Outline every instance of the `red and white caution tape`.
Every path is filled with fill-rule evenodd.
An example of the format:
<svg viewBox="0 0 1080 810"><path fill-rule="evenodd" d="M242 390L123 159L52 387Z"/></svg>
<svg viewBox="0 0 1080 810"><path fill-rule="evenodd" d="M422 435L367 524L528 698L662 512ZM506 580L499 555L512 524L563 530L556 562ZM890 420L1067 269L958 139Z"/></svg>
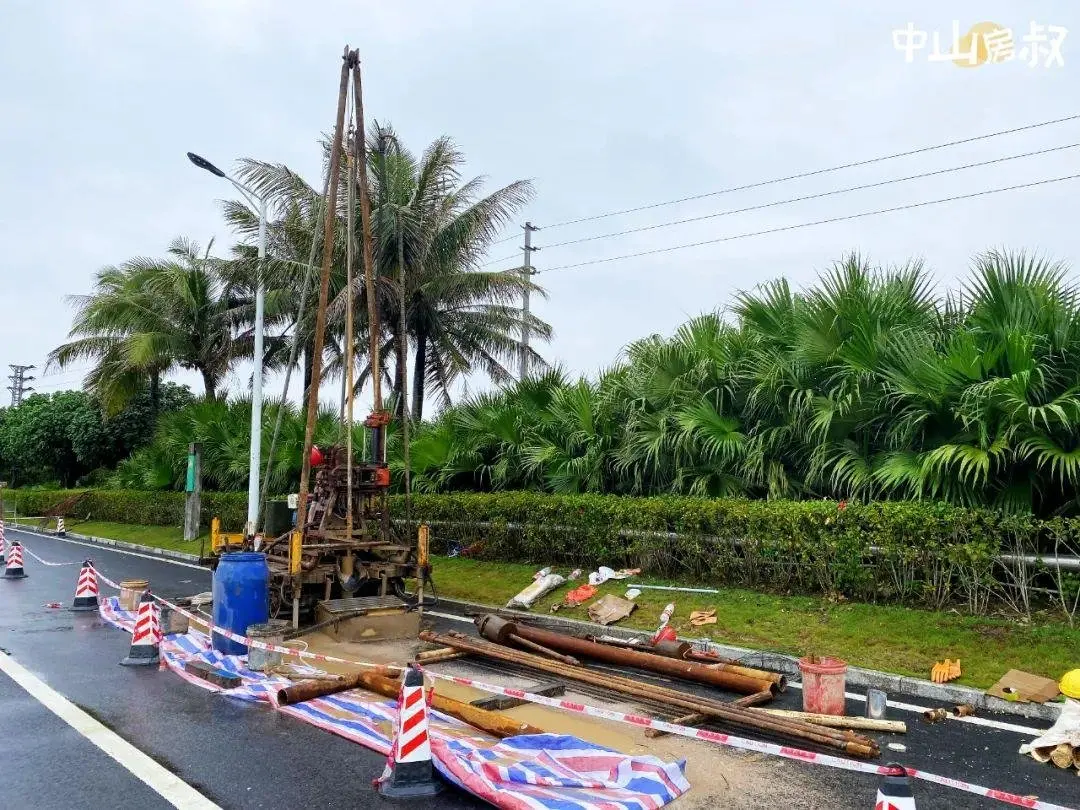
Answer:
<svg viewBox="0 0 1080 810"><path fill-rule="evenodd" d="M837 756L735 736L723 733L674 724L656 719L539 695L522 690L499 686L484 681L425 670L426 674L434 678L473 687L489 693L504 695L570 712L645 728L654 728L675 735L740 749L773 755L802 762L883 777L891 772L891 767L846 759ZM206 626L210 632L248 646L311 660L377 669L387 665L351 660L272 644L240 635L214 625L204 616L198 616L155 594L156 600L199 624ZM1060 805L906 767L907 776L1033 810L1077 810ZM120 588L98 572L100 578L114 588Z"/></svg>
<svg viewBox="0 0 1080 810"><path fill-rule="evenodd" d="M91 565L91 567L98 579L114 589L118 590L122 590L120 585L114 582L99 571L95 566Z"/></svg>
<svg viewBox="0 0 1080 810"><path fill-rule="evenodd" d="M48 561L38 556L23 544L21 544L24 550L28 555L44 565L50 567L57 567L81 564L81 561L77 562L60 562L62 563Z"/></svg>
<svg viewBox="0 0 1080 810"><path fill-rule="evenodd" d="M215 625L204 616L200 616L182 608L155 594L151 594L155 600L181 614L193 621L208 628L209 632L229 639L241 644L259 649L276 652L316 661L338 663L365 668L381 669L389 665L355 661L274 644L246 637Z"/></svg>
<svg viewBox="0 0 1080 810"><path fill-rule="evenodd" d="M654 728L676 735L732 747L845 770L881 776L891 773L890 767L875 765L811 751L738 737L724 733L692 728L655 719L543 696L516 689L498 686L474 679L431 672L427 670L427 674L439 679L572 712L640 727ZM909 768L904 768L909 776L1033 810L1076 810L1064 806L985 787L959 780Z"/></svg>

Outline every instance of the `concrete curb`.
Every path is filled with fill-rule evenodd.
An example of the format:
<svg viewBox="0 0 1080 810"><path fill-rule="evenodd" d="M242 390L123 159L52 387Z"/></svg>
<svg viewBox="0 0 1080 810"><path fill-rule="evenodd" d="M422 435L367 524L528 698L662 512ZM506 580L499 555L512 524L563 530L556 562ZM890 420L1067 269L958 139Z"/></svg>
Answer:
<svg viewBox="0 0 1080 810"><path fill-rule="evenodd" d="M1061 704L1013 703L989 696L977 689L950 684L938 684L930 681L850 666L846 676L847 687L882 689L891 696L904 695L950 704L969 703L979 711L1006 714L1024 718L1052 722L1056 720L1061 710ZM466 609L493 610L526 618L543 618L545 622L569 629L595 631L602 629L604 634L623 639L649 639L650 633L614 627L602 627L590 622L551 615L546 616L460 600L440 597L440 602ZM795 682L802 680L796 657L783 654L749 649L710 642L707 651L723 656L738 659L748 665L783 673ZM699 641L684 637L684 641Z"/></svg>
<svg viewBox="0 0 1080 810"><path fill-rule="evenodd" d="M15 522L7 525L13 529L45 537L51 537L59 539L73 539L101 546L131 551L180 561L198 563L201 558L197 555L121 541L108 538L103 538L67 531L64 538L57 538L55 531L42 530L36 527Z"/></svg>

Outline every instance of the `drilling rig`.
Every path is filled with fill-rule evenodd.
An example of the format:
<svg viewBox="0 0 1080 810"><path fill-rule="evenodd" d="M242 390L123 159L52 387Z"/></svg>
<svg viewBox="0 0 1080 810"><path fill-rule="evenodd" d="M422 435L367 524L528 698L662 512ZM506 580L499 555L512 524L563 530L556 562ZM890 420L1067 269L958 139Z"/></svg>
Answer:
<svg viewBox="0 0 1080 810"><path fill-rule="evenodd" d="M342 618L361 618L359 637L385 638L418 633L419 623L411 609L423 603L423 585L430 580L426 529L420 530L416 544L398 538L390 522L388 495L392 479L386 459L386 437L392 415L382 407L378 312L376 308L359 55L346 47L341 72L335 133L331 149L323 240L323 253L312 365L296 522L291 530L264 543L260 538L222 533L215 518L211 534L212 567L221 553L238 550L264 551L270 569L271 617L277 618L291 606L292 624L298 628L301 613L338 628ZM344 444L330 446L324 452L313 445L326 317L341 155L347 157L348 209L348 245L346 275L346 417L343 421ZM373 388L374 410L363 423L368 433L369 457L358 463L353 458L352 436L354 341L352 305L354 249L354 191L358 190L361 211L364 278L367 293L370 376ZM354 113L349 148L344 146L345 111L351 75ZM405 579L417 579L418 597L413 605L406 601ZM314 485L309 495L310 470L316 469ZM413 620L401 620L410 612Z"/></svg>

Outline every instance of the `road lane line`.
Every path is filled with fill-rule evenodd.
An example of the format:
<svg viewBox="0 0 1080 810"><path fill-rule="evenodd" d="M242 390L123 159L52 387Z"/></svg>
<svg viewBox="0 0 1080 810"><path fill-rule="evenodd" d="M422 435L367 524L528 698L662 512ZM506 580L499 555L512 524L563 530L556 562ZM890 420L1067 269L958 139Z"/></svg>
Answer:
<svg viewBox="0 0 1080 810"><path fill-rule="evenodd" d="M1044 732L1038 729L996 720L975 716L957 717L950 715L948 720L984 727L1036 737L1040 736ZM921 714L931 708L903 702L888 700L887 706L908 712ZM475 624L472 620L468 618L438 611L425 611L425 615L470 624ZM866 702L866 696L856 693L846 692L844 697L861 702ZM802 690L802 684L797 682L790 682L789 687Z"/></svg>
<svg viewBox="0 0 1080 810"><path fill-rule="evenodd" d="M0 652L0 670L9 676L30 695L176 808L183 810L220 810L220 807L137 748L72 703L5 653Z"/></svg>
<svg viewBox="0 0 1080 810"><path fill-rule="evenodd" d="M101 544L89 543L68 538L62 538L50 535L43 535L22 529L9 527L8 531L20 533L26 536L58 541L100 550L112 553L128 555L194 569L209 573L209 569L199 565L161 556L140 553L117 548Z"/></svg>

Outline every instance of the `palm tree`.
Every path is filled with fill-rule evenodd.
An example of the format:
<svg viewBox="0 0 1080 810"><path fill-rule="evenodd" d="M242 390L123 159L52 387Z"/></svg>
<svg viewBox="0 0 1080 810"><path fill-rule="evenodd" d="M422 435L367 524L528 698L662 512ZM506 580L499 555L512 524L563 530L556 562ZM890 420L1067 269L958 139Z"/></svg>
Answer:
<svg viewBox="0 0 1080 810"><path fill-rule="evenodd" d="M529 181L518 181L482 196L483 177L461 182L464 157L449 138L439 138L418 158L403 146L391 127L374 123L368 135L368 170L381 356L395 356L391 395L399 410L406 405L401 397L408 364L401 330L403 280L405 333L413 359L411 385L413 422L422 420L424 400L432 387L442 404L448 404L453 383L478 368L500 383L512 379L507 366L516 356L523 315L514 304L526 289L542 295L544 290L515 273L481 271L480 264L496 235L533 194ZM277 269L278 298L286 310L297 300L296 287L316 229L320 195L286 166L246 160L238 171L243 180L269 199L276 215L269 229L269 264ZM340 343L345 305L345 194L339 194L332 272L328 333ZM365 286L358 266L353 287L358 349L366 348L368 324ZM227 205L229 221L243 234L252 234L258 223L246 207L234 202ZM533 315L528 321L538 340L550 339L552 327ZM357 387L364 385L370 372L361 350ZM327 374L342 373L341 358L327 357ZM531 358L536 369L544 367L544 360L534 351ZM361 233L360 210L355 206L355 233ZM342 161L342 183L348 182L346 161ZM313 316L303 328L313 330Z"/></svg>
<svg viewBox="0 0 1080 810"><path fill-rule="evenodd" d="M213 400L234 359L245 354L250 338L240 334L241 326L251 320L251 304L234 285L221 278L218 263L209 257L210 247L202 254L197 244L180 237L169 246L167 259L135 258L118 267L107 267L96 275L94 293L71 297L77 313L69 337L74 339L52 350L47 364L64 367L80 359L91 359L97 363L87 376L86 386L99 395L110 410L120 407L148 380L153 393L162 376L178 368L193 370L202 376L206 400Z"/></svg>

